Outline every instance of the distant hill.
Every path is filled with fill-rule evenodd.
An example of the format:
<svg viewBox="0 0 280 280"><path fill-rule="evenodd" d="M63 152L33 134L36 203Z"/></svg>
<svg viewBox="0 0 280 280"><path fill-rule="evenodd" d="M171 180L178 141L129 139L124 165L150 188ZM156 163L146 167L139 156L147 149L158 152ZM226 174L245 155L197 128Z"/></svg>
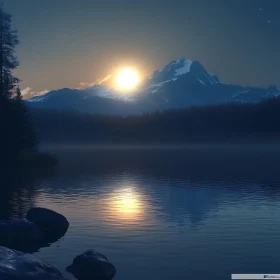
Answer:
<svg viewBox="0 0 280 280"><path fill-rule="evenodd" d="M194 105L199 105L203 106L236 102L239 103L254 103L274 97L280 96L280 90L275 86L271 86L267 88L262 88L246 87L235 85L230 85L222 83L217 76L206 71L204 67L197 61L193 61L183 58L170 63L163 68L156 71L147 79L140 84L137 90L127 95L114 89L98 85L84 90L68 89L68 88L52 91L42 96L34 97L25 101L30 108L41 108L55 110L93 114L110 115L139 115L159 111L188 108Z"/></svg>

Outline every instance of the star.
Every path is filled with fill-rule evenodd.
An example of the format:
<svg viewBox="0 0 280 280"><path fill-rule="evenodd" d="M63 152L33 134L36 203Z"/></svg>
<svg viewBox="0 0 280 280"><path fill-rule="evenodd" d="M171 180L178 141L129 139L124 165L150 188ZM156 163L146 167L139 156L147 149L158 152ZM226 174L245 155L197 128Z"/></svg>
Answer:
<svg viewBox="0 0 280 280"><path fill-rule="evenodd" d="M266 22L271 23L271 21L269 20Z"/></svg>

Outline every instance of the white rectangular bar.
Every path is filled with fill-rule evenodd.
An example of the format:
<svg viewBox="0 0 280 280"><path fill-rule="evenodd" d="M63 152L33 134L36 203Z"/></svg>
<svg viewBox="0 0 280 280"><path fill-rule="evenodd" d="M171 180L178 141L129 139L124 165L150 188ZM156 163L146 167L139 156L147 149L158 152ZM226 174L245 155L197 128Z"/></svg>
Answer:
<svg viewBox="0 0 280 280"><path fill-rule="evenodd" d="M243 279L241 280L250 279L254 280L261 279L280 279L280 274L232 274L231 277L231 279Z"/></svg>

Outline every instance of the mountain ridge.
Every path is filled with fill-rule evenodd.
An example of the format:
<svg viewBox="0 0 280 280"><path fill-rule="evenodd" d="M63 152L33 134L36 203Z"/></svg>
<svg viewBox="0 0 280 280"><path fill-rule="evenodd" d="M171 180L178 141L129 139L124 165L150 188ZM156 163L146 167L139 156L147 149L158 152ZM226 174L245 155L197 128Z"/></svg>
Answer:
<svg viewBox="0 0 280 280"><path fill-rule="evenodd" d="M180 58L153 72L152 75L140 83L137 89L127 94L114 88L108 88L102 85L98 85L81 90L67 88L51 91L44 95L27 99L26 104L31 107L71 111L94 114L123 115L135 115L157 111L162 111L172 109L180 109L194 106L230 103L231 102L259 102L264 99L280 96L280 89L273 85L266 88L248 87L226 84L220 81L217 75L207 72L203 65L198 61L193 61L184 58Z"/></svg>

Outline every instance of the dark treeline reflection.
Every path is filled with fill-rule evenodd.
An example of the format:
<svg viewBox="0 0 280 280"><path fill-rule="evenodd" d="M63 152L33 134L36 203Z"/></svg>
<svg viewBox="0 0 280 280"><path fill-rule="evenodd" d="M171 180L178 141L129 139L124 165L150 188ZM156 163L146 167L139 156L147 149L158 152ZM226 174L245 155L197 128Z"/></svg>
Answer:
<svg viewBox="0 0 280 280"><path fill-rule="evenodd" d="M240 103L220 105L216 105L204 107L195 107L187 109L153 113L140 116L116 117L118 116L100 116L88 115L77 113L49 111L47 110L33 111L33 124L41 141L52 142L87 143L100 143L104 144L127 143L135 144L152 143L176 143L197 142L228 141L233 142L240 139L254 141L263 139L273 141L279 139L280 135L280 98L274 98L257 104L251 103Z"/></svg>
<svg viewBox="0 0 280 280"><path fill-rule="evenodd" d="M36 169L32 170L22 169L5 169L0 172L0 219L16 218L20 218L25 217L26 212L32 207L34 206L35 201L38 194L38 186L41 180L52 175L55 170L44 170Z"/></svg>

